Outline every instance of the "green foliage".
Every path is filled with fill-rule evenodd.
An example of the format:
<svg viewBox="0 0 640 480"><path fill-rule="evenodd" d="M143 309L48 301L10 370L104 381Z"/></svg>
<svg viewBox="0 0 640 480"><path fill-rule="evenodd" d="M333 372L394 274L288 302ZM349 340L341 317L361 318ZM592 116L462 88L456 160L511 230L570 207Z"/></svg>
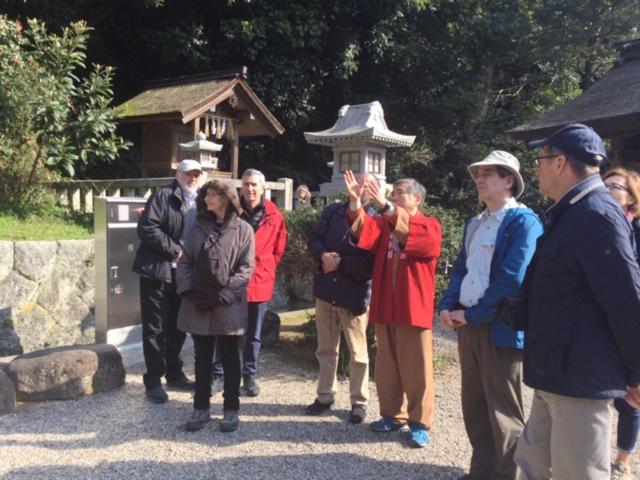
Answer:
<svg viewBox="0 0 640 480"><path fill-rule="evenodd" d="M284 213L287 230L287 244L283 257L279 266L279 271L289 277L298 276L311 274L315 271L316 265L312 257L308 254L307 245L309 235L314 225L320 217L320 211L310 207L306 206L305 207L290 211Z"/></svg>
<svg viewBox="0 0 640 480"><path fill-rule="evenodd" d="M448 275L449 269L457 257L460 251L465 220L458 211L440 206L427 204L423 209L425 213L438 219L442 227L443 236L442 238L441 255L438 261L436 272L436 302L440 299L442 294L446 288L449 280Z"/></svg>
<svg viewBox="0 0 640 480"><path fill-rule="evenodd" d="M25 27L19 22L0 15L0 70L2 74L0 81L0 175L5 181L0 188L1 209L15 212L21 215L46 210L51 203L50 195L37 183L64 175L73 176L80 173L94 162L114 160L120 150L129 144L116 135L113 110L109 106L112 96L111 83L113 72L111 68L96 65L82 77L85 67L89 29L84 22L76 22L64 28L59 35L48 33L45 24L35 19L30 19Z"/></svg>

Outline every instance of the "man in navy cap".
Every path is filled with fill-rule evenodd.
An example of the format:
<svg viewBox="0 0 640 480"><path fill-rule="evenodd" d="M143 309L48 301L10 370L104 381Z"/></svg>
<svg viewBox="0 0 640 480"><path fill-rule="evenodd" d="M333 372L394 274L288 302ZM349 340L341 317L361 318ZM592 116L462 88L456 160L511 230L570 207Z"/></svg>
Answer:
<svg viewBox="0 0 640 480"><path fill-rule="evenodd" d="M640 402L640 350L636 347L640 333L640 270L635 258L633 232L622 211L607 191L599 176L600 165L607 159L604 144L594 129L581 124L571 124L557 131L547 138L530 143L531 148L540 148L537 160L540 192L554 200L554 205L547 211L544 234L539 238L536 251L523 282L523 319L526 330L524 354L524 380L535 392L529 419L518 442L515 458L524 479L553 479L608 480L610 473L609 453L611 430L611 406L613 398L625 396L634 406Z"/></svg>

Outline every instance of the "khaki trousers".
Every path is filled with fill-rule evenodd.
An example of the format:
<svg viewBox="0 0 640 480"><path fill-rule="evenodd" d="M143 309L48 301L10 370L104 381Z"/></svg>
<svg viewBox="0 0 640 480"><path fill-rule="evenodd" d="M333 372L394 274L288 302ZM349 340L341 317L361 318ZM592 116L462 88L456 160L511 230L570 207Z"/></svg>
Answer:
<svg viewBox="0 0 640 480"><path fill-rule="evenodd" d="M318 342L316 357L319 363L319 377L317 391L317 398L321 403L328 404L334 402L337 391L337 369L341 331L343 332L348 345L350 356L349 368L350 392L351 404L367 404L369 396L368 388L369 380L369 359L367 347L366 331L368 322L368 312L357 316L352 314L348 309L334 305L321 299L316 299L316 323Z"/></svg>
<svg viewBox="0 0 640 480"><path fill-rule="evenodd" d="M427 428L431 428L433 417L434 399L432 330L406 325L375 324L377 347L377 354L375 364L375 375L381 415L402 422L408 421L421 424Z"/></svg>
<svg viewBox="0 0 640 480"><path fill-rule="evenodd" d="M495 346L491 339L490 324L476 326L468 325L458 329L458 345L461 374L461 401L465 426L473 451L469 473L477 477L495 480L515 480L517 467L513 459L518 439L524 426L524 409L522 397L522 350Z"/></svg>
<svg viewBox="0 0 640 480"><path fill-rule="evenodd" d="M520 468L519 480L610 480L610 445L611 435L612 399L586 399L563 396L536 389L531 409L530 415L517 445L515 460Z"/></svg>

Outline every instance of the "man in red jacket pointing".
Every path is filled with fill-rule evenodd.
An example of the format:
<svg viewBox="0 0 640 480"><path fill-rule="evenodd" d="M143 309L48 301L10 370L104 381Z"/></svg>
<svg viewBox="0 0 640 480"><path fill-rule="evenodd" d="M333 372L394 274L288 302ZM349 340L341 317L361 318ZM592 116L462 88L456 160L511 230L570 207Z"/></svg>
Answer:
<svg viewBox="0 0 640 480"><path fill-rule="evenodd" d="M393 183L392 202L387 201L377 183L364 179L358 182L350 170L344 176L347 192L350 198L348 217L352 234L357 240L357 247L375 252L369 322L375 324L377 351L375 366L376 384L382 418L370 425L377 432L404 431L410 430L410 444L415 447L425 447L429 442L429 433L433 416L434 394L432 358L432 329L434 311L435 269L441 246L441 226L436 219L425 215L419 210L425 199L425 188L412 178L400 179ZM366 215L360 203L362 189L367 190L377 205L380 216L374 217Z"/></svg>

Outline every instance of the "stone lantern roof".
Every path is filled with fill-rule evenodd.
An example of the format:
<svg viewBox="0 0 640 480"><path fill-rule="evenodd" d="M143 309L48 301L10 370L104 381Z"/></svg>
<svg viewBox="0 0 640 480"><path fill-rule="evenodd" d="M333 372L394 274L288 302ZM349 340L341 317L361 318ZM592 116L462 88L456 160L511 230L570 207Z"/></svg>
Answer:
<svg viewBox="0 0 640 480"><path fill-rule="evenodd" d="M206 135L202 132L198 132L198 139L188 142L179 144L181 148L186 151L194 151L198 152L202 151L213 152L217 152L222 151L223 145L213 142L206 140Z"/></svg>
<svg viewBox="0 0 640 480"><path fill-rule="evenodd" d="M308 143L326 145L356 141L382 145L390 148L395 147L411 147L415 140L415 136L403 135L389 130L386 123L382 106L378 100L370 103L355 105L345 105L340 108L337 121L334 126L326 130L314 132L304 132L305 138Z"/></svg>

